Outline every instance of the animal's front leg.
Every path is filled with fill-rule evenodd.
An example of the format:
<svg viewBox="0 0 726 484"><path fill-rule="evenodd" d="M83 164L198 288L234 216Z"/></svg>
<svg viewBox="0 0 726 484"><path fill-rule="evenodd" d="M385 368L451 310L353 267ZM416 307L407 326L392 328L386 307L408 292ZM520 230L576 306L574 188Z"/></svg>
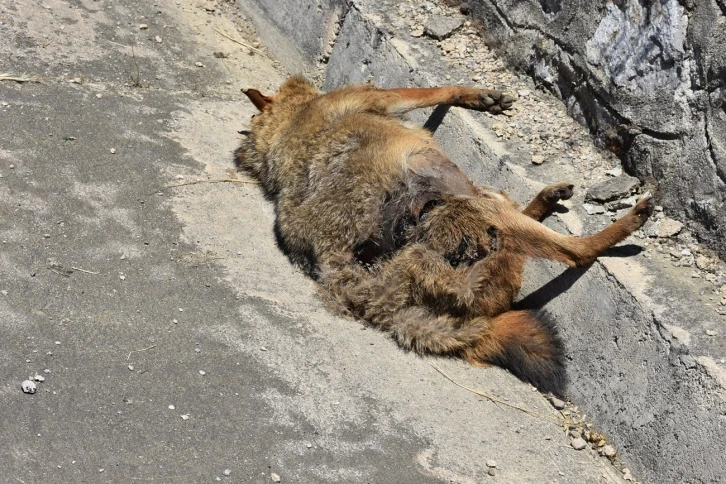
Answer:
<svg viewBox="0 0 726 484"><path fill-rule="evenodd" d="M364 96L375 102L377 109L388 114L403 114L412 110L440 105L449 105L498 114L505 110L511 109L514 98L498 90L482 89L454 86L446 86L444 87L421 88L377 89L362 92Z"/></svg>
<svg viewBox="0 0 726 484"><path fill-rule="evenodd" d="M567 183L559 183L550 185L541 190L522 212L526 216L539 221L551 213L552 210L560 200L567 200L572 198L574 185Z"/></svg>

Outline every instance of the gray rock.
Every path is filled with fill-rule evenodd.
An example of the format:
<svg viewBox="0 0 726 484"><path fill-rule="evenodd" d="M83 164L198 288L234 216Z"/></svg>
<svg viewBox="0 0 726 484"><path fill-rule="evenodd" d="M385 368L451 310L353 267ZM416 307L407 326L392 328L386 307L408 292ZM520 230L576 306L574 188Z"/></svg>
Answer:
<svg viewBox="0 0 726 484"><path fill-rule="evenodd" d="M610 170L606 170L605 173L606 175L614 177L621 176L623 172L621 167L617 167Z"/></svg>
<svg viewBox="0 0 726 484"><path fill-rule="evenodd" d="M588 215L601 214L605 213L605 208L599 205L593 205L588 203L586 203L582 205Z"/></svg>
<svg viewBox="0 0 726 484"><path fill-rule="evenodd" d="M602 455L611 459L615 457L617 453L616 449L611 445L605 445L602 449Z"/></svg>
<svg viewBox="0 0 726 484"><path fill-rule="evenodd" d="M637 201L636 197L630 197L618 200L614 200L605 204L605 208L609 211L614 211L621 210L627 208L633 207Z"/></svg>
<svg viewBox="0 0 726 484"><path fill-rule="evenodd" d="M532 156L531 160L533 164L538 165L540 165L544 163L545 161L545 157L541 155L532 155Z"/></svg>
<svg viewBox="0 0 726 484"><path fill-rule="evenodd" d="M21 383L21 385L22 391L29 394L33 394L36 393L37 388L35 383L31 380L26 380Z"/></svg>
<svg viewBox="0 0 726 484"><path fill-rule="evenodd" d="M572 439L571 444L572 447L576 450L582 450L587 446L587 442L582 438L580 437L578 438Z"/></svg>
<svg viewBox="0 0 726 484"><path fill-rule="evenodd" d="M621 198L626 197L631 194L640 183L638 179L627 175L620 176L611 178L591 186L587 191L585 199L589 201L603 202L607 202Z"/></svg>
<svg viewBox="0 0 726 484"><path fill-rule="evenodd" d="M565 402L562 400L555 397L553 397L549 399L554 408L558 410L561 410L565 408Z"/></svg>
<svg viewBox="0 0 726 484"><path fill-rule="evenodd" d="M660 221L657 231L658 237L672 237L680 233L683 228L683 224L675 220L666 217Z"/></svg>
<svg viewBox="0 0 726 484"><path fill-rule="evenodd" d="M437 15L433 15L429 17L424 26L424 34L437 40L442 40L447 38L453 34L457 30L462 27L464 20L461 18L454 18Z"/></svg>

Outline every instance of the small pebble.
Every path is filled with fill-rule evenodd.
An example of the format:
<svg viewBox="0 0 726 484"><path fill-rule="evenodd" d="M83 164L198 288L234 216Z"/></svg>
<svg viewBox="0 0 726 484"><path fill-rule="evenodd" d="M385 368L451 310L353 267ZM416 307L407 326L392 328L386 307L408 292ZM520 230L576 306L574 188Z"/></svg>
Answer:
<svg viewBox="0 0 726 484"><path fill-rule="evenodd" d="M21 383L21 385L22 391L25 393L32 394L36 393L37 388L35 383L31 380L26 380Z"/></svg>
<svg viewBox="0 0 726 484"><path fill-rule="evenodd" d="M205 376L206 374L207 373L203 370L199 370L199 374L202 376Z"/></svg>
<svg viewBox="0 0 726 484"><path fill-rule="evenodd" d="M712 330L706 330L706 335L711 336L716 336L718 333L716 331Z"/></svg>
<svg viewBox="0 0 726 484"><path fill-rule="evenodd" d="M486 462L486 466L490 468L496 468L497 466L497 464L495 460L487 460Z"/></svg>
<svg viewBox="0 0 726 484"><path fill-rule="evenodd" d="M139 27L140 30L144 30L148 29L148 25L146 24L140 24Z"/></svg>
<svg viewBox="0 0 726 484"><path fill-rule="evenodd" d="M103 473L105 470L104 468L100 468L98 471L99 473Z"/></svg>
<svg viewBox="0 0 726 484"><path fill-rule="evenodd" d="M267 351L267 348L265 346L261 346L260 349L260 351Z"/></svg>
<svg viewBox="0 0 726 484"><path fill-rule="evenodd" d="M156 36L155 39L156 42L158 43L162 43L162 38L160 36Z"/></svg>
<svg viewBox="0 0 726 484"><path fill-rule="evenodd" d="M170 410L174 410L175 408L175 406L173 405L169 405L168 407Z"/></svg>
<svg viewBox="0 0 726 484"><path fill-rule="evenodd" d="M115 148L111 148L110 151L111 154L116 154L116 150Z"/></svg>
<svg viewBox="0 0 726 484"><path fill-rule="evenodd" d="M605 445L602 449L602 451L603 455L611 459L615 457L617 452L615 448L611 445Z"/></svg>
<svg viewBox="0 0 726 484"><path fill-rule="evenodd" d="M562 400L555 397L553 397L549 400L555 409L561 410L565 408L565 402Z"/></svg>
<svg viewBox="0 0 726 484"><path fill-rule="evenodd" d="M496 475L496 471L495 468L489 468L488 473L489 476L494 476Z"/></svg>
<svg viewBox="0 0 726 484"><path fill-rule="evenodd" d="M131 371L135 370L134 369L134 366L132 365L128 365L128 369Z"/></svg>
<svg viewBox="0 0 726 484"><path fill-rule="evenodd" d="M271 473L270 476L271 480L274 482L280 482L281 480L280 476L275 473Z"/></svg>
<svg viewBox="0 0 726 484"><path fill-rule="evenodd" d="M579 437L580 438L576 438L571 441L571 446L576 450L583 450L587 445L586 441L583 438Z"/></svg>
<svg viewBox="0 0 726 484"><path fill-rule="evenodd" d="M182 420L186 420L185 421L190 419L190 415L188 414L184 414L180 416Z"/></svg>
<svg viewBox="0 0 726 484"><path fill-rule="evenodd" d="M195 66L202 68L205 67L203 66L205 65L200 62L195 62Z"/></svg>
<svg viewBox="0 0 726 484"><path fill-rule="evenodd" d="M37 382L41 382L45 381L45 377L41 376L43 375L36 374L33 378L33 380Z"/></svg>
<svg viewBox="0 0 726 484"><path fill-rule="evenodd" d="M226 476L230 476L232 471L229 469L225 469L223 472L224 475Z"/></svg>

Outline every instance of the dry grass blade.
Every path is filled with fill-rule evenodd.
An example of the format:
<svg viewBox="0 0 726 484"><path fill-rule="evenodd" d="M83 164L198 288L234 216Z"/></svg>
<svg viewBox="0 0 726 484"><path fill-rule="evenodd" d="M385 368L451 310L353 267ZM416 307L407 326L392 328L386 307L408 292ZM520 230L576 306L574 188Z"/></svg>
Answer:
<svg viewBox="0 0 726 484"><path fill-rule="evenodd" d="M97 272L96 272L79 268L77 267L71 267L73 270L89 274L98 275L101 273Z"/></svg>
<svg viewBox="0 0 726 484"><path fill-rule="evenodd" d="M214 29L217 33L234 42L251 50L265 57L270 57L264 52L244 42L234 38L222 31L214 27Z"/></svg>
<svg viewBox="0 0 726 484"><path fill-rule="evenodd" d="M229 183L252 184L259 184L259 181L249 180L242 180L229 178L227 179L217 179L199 180L170 185L162 187L154 193L156 193L172 188L205 183Z"/></svg>
<svg viewBox="0 0 726 484"><path fill-rule="evenodd" d="M41 83L40 78L33 76L22 75L18 76L14 76L10 74L6 73L2 73L0 76L0 81L12 81L21 83L28 82L37 83Z"/></svg>
<svg viewBox="0 0 726 484"><path fill-rule="evenodd" d="M506 402L496 397L481 391L463 385L455 381L436 365L432 363L431 366L438 372L451 382L459 387L484 398L485 398L493 403L503 405L523 412L536 418L555 423L559 425L561 422L557 419L545 415L539 414L527 408Z"/></svg>
<svg viewBox="0 0 726 484"><path fill-rule="evenodd" d="M147 351L153 349L157 347L156 343L155 345L150 346L139 350L134 350L130 351L127 357L127 361L129 360L131 355L134 353L142 352Z"/></svg>

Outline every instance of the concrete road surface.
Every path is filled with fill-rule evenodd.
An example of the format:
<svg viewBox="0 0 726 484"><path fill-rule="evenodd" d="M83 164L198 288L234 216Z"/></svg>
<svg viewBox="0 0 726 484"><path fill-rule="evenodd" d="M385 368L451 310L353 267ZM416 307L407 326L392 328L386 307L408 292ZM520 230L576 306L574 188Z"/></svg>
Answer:
<svg viewBox="0 0 726 484"><path fill-rule="evenodd" d="M288 74L266 55L249 23L228 2L188 1L0 0L0 74L31 77L42 82L0 81L0 407L0 482L19 482L321 482L421 483L426 482L619 482L619 473L591 450L575 451L563 430L562 418L539 393L500 369L474 368L455 360L420 358L402 351L383 334L364 328L360 323L331 316L316 297L315 287L278 252L272 234L273 210L254 183L208 182L231 177L232 152L255 109L239 92L245 86L272 91ZM455 381L527 410L494 403L449 381L434 365ZM38 376L36 394L22 393L21 381ZM256 47L253 52L228 38Z"/></svg>

